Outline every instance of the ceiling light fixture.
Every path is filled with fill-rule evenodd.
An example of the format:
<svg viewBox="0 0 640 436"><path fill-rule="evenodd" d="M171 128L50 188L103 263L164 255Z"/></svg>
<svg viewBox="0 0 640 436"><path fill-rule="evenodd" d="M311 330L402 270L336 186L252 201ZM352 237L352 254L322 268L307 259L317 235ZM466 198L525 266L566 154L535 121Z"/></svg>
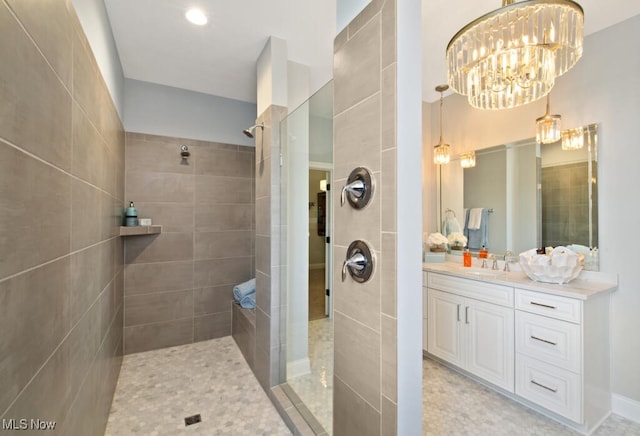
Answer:
<svg viewBox="0 0 640 436"><path fill-rule="evenodd" d="M461 154L460 159L460 163L462 168L472 168L476 166L476 158L475 151L471 151L466 153Z"/></svg>
<svg viewBox="0 0 640 436"><path fill-rule="evenodd" d="M556 142L561 139L561 115L556 114L552 115L550 113L549 94L547 94L546 111L542 117L536 119L536 141L540 144L548 144Z"/></svg>
<svg viewBox="0 0 640 436"><path fill-rule="evenodd" d="M571 151L580 149L584 147L584 129L581 127L572 129L568 129L561 132L561 137L562 141L561 146L562 150Z"/></svg>
<svg viewBox="0 0 640 436"><path fill-rule="evenodd" d="M448 164L450 160L450 145L443 143L442 128L442 122L443 92L447 90L450 87L447 85L440 85L435 88L436 92L440 92L440 137L439 144L434 147L434 164L441 165Z"/></svg>
<svg viewBox="0 0 640 436"><path fill-rule="evenodd" d="M195 25L202 26L208 23L208 19L205 14L201 9L193 8L188 10L185 14L186 19Z"/></svg>
<svg viewBox="0 0 640 436"><path fill-rule="evenodd" d="M475 20L463 27L450 41L446 50L449 86L458 93L467 95L470 106L480 109L499 109L512 108L532 102L547 95L555 83L555 78L562 75L572 68L582 55L584 14L580 5L570 0L526 0L518 2L514 0L502 0L502 7Z"/></svg>

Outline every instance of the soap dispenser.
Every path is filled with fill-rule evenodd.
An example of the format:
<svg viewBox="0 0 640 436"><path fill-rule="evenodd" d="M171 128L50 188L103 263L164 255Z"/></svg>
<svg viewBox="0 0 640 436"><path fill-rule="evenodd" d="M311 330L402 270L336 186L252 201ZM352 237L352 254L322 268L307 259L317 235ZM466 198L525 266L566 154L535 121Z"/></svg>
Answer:
<svg viewBox="0 0 640 436"><path fill-rule="evenodd" d="M472 257L471 253L468 248L464 251L463 256L463 266L466 267L471 267L472 265Z"/></svg>
<svg viewBox="0 0 640 436"><path fill-rule="evenodd" d="M138 223L137 210L134 205L133 201L131 201L129 207L126 209L125 214L125 226L133 227L134 226L138 226Z"/></svg>

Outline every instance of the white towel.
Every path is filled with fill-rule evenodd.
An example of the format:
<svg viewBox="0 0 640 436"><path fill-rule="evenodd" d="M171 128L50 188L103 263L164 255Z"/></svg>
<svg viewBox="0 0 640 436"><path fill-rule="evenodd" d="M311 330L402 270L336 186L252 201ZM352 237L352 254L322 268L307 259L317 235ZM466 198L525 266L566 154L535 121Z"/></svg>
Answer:
<svg viewBox="0 0 640 436"><path fill-rule="evenodd" d="M482 217L482 208L472 208L471 210L470 208L468 227L469 230L476 230L480 229Z"/></svg>

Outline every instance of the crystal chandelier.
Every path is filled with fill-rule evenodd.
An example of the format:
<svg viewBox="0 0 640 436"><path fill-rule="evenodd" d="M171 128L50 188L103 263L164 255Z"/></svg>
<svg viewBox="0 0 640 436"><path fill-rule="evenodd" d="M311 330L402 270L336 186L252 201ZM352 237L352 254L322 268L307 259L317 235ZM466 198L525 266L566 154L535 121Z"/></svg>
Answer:
<svg viewBox="0 0 640 436"><path fill-rule="evenodd" d="M476 160L475 151L470 151L472 152L463 153L460 157L460 163L462 168L471 168L476 166Z"/></svg>
<svg viewBox="0 0 640 436"><path fill-rule="evenodd" d="M513 0L502 0L502 7L469 23L452 38L447 47L448 83L453 90L468 97L469 105L479 109L499 109L512 108L532 102L547 95L555 83L555 79L571 69L583 54L583 28L584 18L581 6L570 0L524 0L517 3Z"/></svg>
<svg viewBox="0 0 640 436"><path fill-rule="evenodd" d="M434 146L434 164L441 165L448 164L450 160L450 145L443 143L442 128L442 122L443 92L447 90L450 87L447 85L440 85L435 88L436 92L440 92L440 139L438 145Z"/></svg>
<svg viewBox="0 0 640 436"><path fill-rule="evenodd" d="M549 108L549 94L547 94L546 111L544 116L536 119L536 141L540 144L548 144L556 142L561 139L561 116L557 114L551 115Z"/></svg>
<svg viewBox="0 0 640 436"><path fill-rule="evenodd" d="M572 129L568 129L561 132L561 140L562 138L561 146L562 150L568 150L566 151L577 150L583 148L584 144L584 131L582 127Z"/></svg>

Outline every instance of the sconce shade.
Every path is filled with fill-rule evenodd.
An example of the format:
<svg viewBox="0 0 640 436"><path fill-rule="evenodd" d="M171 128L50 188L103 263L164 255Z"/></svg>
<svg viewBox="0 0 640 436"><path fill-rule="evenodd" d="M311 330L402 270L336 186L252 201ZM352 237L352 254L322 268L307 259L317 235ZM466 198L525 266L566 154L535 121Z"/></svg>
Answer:
<svg viewBox="0 0 640 436"><path fill-rule="evenodd" d="M438 165L444 165L449 163L450 159L450 145L448 144L440 143L434 147L434 163Z"/></svg>
<svg viewBox="0 0 640 436"><path fill-rule="evenodd" d="M568 129L561 132L561 137L562 141L561 146L562 150L568 151L581 149L584 145L584 132L583 128L579 127L580 128Z"/></svg>
<svg viewBox="0 0 640 436"><path fill-rule="evenodd" d="M476 152L472 151L471 152L463 153L460 157L460 163L462 168L471 168L476 166L476 158L475 153Z"/></svg>
<svg viewBox="0 0 640 436"><path fill-rule="evenodd" d="M556 114L552 116L549 112L549 94L547 94L546 112L544 116L536 119L536 141L541 144L548 144L556 142L561 139L561 116Z"/></svg>
<svg viewBox="0 0 640 436"><path fill-rule="evenodd" d="M584 16L581 6L570 0L526 0L518 2L503 0L501 8L484 15L466 25L450 41L446 50L449 86L458 93L467 95L470 106L480 109L503 109L517 107L534 101L547 95L555 84L555 78L561 76L574 66L583 53L583 32Z"/></svg>

